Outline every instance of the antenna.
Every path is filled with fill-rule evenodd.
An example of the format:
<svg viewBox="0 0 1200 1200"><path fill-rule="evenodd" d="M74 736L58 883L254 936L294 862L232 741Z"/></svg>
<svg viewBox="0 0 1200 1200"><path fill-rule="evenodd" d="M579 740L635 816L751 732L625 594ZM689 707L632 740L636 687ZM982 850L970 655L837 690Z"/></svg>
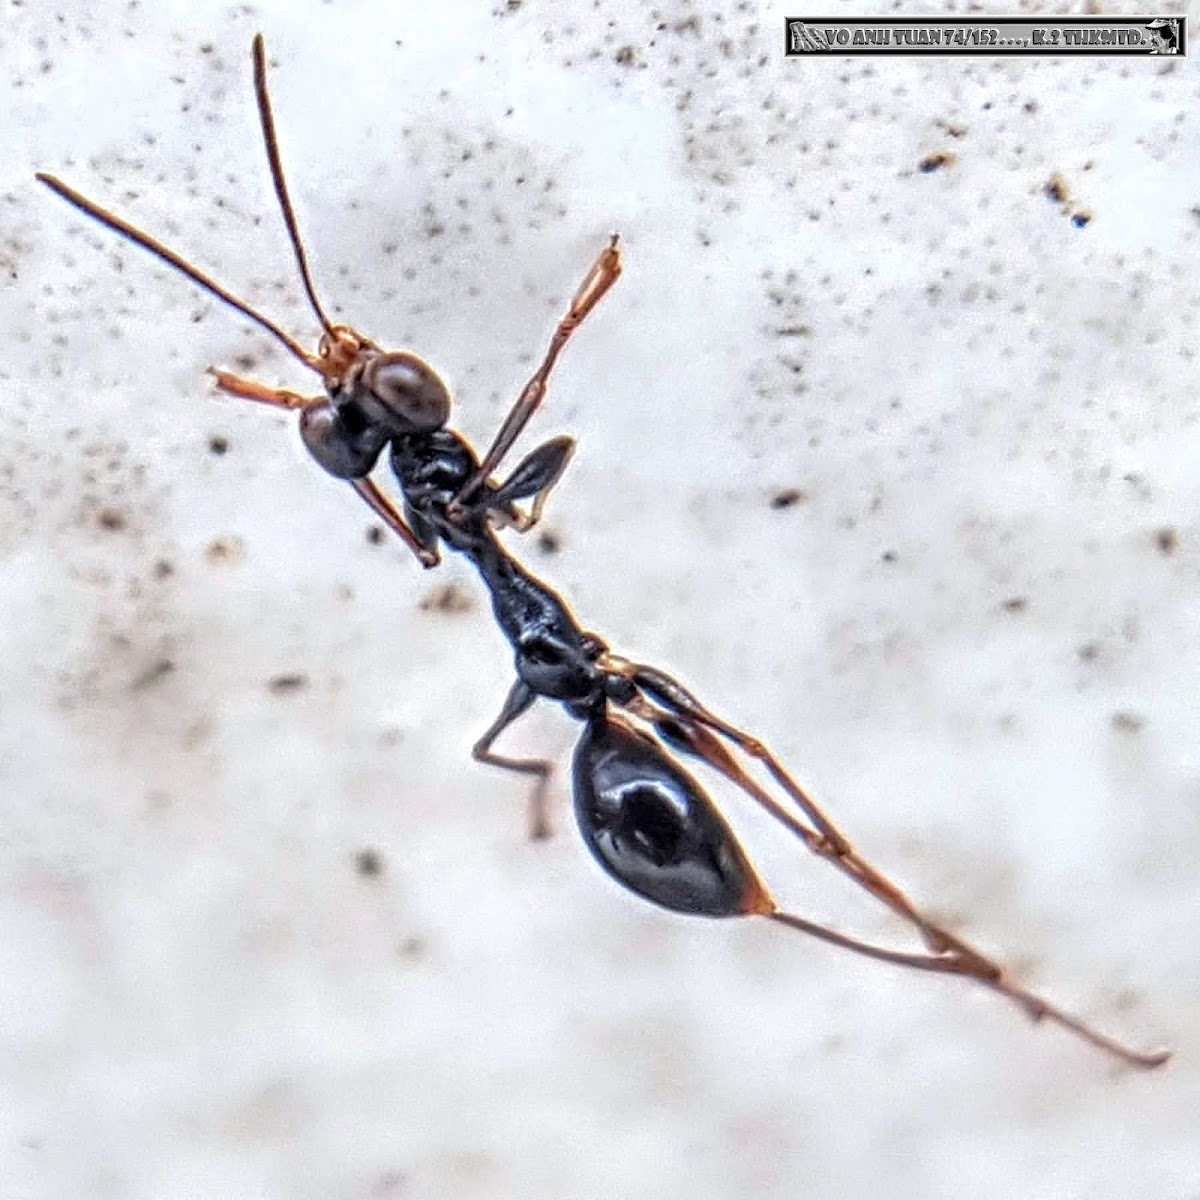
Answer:
<svg viewBox="0 0 1200 1200"><path fill-rule="evenodd" d="M265 145L275 190L301 275L303 286L311 306L326 334L334 338L334 328L318 300L284 176L267 84L265 43L261 33L257 33L253 39L252 52L254 67L254 85Z"/></svg>
<svg viewBox="0 0 1200 1200"><path fill-rule="evenodd" d="M264 328L304 364L324 375L323 356L314 355L267 317L218 283L190 262L155 238L82 194L52 175L39 171L36 178L81 212L146 250L205 290ZM337 342L337 330L325 313L317 297L283 172L267 84L265 43L261 34L255 34L252 47L255 93L273 183L310 306L328 337Z"/></svg>
<svg viewBox="0 0 1200 1200"><path fill-rule="evenodd" d="M218 283L180 255L150 235L75 190L51 174L38 171L36 178L81 212L146 250L222 301L252 320L271 334L297 358L314 370L321 371L318 359L267 317Z"/></svg>

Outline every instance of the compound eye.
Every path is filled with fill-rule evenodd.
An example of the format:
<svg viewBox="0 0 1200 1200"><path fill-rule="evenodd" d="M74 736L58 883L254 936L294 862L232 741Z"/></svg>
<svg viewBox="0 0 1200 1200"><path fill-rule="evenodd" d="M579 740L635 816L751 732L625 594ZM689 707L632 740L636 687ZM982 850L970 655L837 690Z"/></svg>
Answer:
<svg viewBox="0 0 1200 1200"><path fill-rule="evenodd" d="M427 363L417 356L406 352L381 353L370 360L363 373L362 381L372 396L392 415L399 418L410 432L430 432L443 426L449 417L451 401L446 385Z"/></svg>

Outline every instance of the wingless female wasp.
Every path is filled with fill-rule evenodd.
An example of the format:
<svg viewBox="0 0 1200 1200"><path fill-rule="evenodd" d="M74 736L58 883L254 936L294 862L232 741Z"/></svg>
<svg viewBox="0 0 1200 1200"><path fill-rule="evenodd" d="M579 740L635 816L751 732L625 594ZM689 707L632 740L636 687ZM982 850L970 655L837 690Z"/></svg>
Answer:
<svg viewBox="0 0 1200 1200"><path fill-rule="evenodd" d="M429 365L410 351L386 351L350 326L329 321L316 295L282 169L267 85L264 42L257 35L252 50L256 96L272 179L310 306L323 330L315 354L166 246L47 173L36 177L80 211L147 250L265 329L322 379L324 395L312 398L215 370L216 387L227 394L299 412L300 436L313 459L336 478L346 481L427 568L437 565L442 544L471 562L490 594L495 618L513 648L517 678L497 718L473 747L474 759L534 777L531 823L535 836L546 834L544 808L550 761L500 756L491 749L498 736L539 699L558 701L583 727L572 761L575 814L586 845L604 870L633 893L675 912L713 917L758 915L857 953L894 964L971 980L1015 1002L1035 1021L1050 1020L1125 1063L1149 1069L1167 1061L1167 1052L1135 1052L1022 987L995 962L921 912L904 893L865 860L761 741L717 715L670 674L612 653L602 638L581 628L560 595L527 571L498 540L497 529L510 526L522 533L537 523L548 493L561 476L575 447L571 437L555 437L530 452L503 481L493 475L544 398L553 367L566 342L620 276L621 263L616 236L598 254L551 339L545 356L516 401L482 460L462 436L447 427L452 399L446 385ZM778 908L719 809L670 751L702 761L758 803L812 852L866 890L921 935L925 952L903 952L861 941ZM397 506L369 477L386 447L403 501ZM751 773L756 762L775 790Z"/></svg>

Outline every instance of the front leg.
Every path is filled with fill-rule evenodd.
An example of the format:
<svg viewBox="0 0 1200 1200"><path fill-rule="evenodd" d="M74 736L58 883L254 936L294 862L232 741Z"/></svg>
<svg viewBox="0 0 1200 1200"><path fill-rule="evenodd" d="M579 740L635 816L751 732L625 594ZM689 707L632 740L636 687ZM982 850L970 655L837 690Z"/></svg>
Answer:
<svg viewBox="0 0 1200 1200"><path fill-rule="evenodd" d="M305 419L319 413L327 418L320 428L328 430L330 420L337 420L325 399L303 396L285 389L278 389L217 369L211 369L218 389L227 394L273 406L301 412L302 434L304 430ZM440 559L435 546L426 544L414 534L397 507L366 475L347 480L372 511L400 538L426 569L438 566ZM321 463L322 458L306 437L306 445ZM374 462L376 448L369 459Z"/></svg>
<svg viewBox="0 0 1200 1200"><path fill-rule="evenodd" d="M516 758L494 754L491 750L492 745L501 732L530 709L537 696L525 683L518 681L509 692L501 712L472 748L472 756L475 760L518 773L536 776L536 781L530 797L529 820L530 836L532 840L544 840L552 834L547 810L546 789L554 765L549 760Z"/></svg>
<svg viewBox="0 0 1200 1200"><path fill-rule="evenodd" d="M395 505L374 483L368 476L348 481L363 500L390 529L398 535L427 570L440 564L440 556L435 548L424 544L408 525Z"/></svg>

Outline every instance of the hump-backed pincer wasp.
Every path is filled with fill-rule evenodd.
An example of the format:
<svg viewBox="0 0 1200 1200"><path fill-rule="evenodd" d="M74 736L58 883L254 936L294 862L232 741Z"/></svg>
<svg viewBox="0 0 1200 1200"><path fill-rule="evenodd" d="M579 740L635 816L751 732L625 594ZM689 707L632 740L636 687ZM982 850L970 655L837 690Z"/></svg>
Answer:
<svg viewBox="0 0 1200 1200"><path fill-rule="evenodd" d="M433 369L413 352L387 351L348 325L330 322L316 295L282 169L267 87L265 47L260 35L253 42L254 84L271 174L307 297L323 331L315 354L163 244L46 173L37 178L78 209L148 251L264 328L323 380L324 394L313 398L215 370L217 388L233 396L297 411L302 440L312 457L334 477L347 481L425 567L437 566L442 545L471 562L489 592L496 621L514 649L516 679L497 717L472 748L475 759L534 777L531 820L535 837L546 834L545 797L551 762L498 755L491 748L500 734L540 699L558 701L582 726L573 761L574 812L588 849L613 878L639 896L676 912L715 917L758 915L857 953L894 964L971 980L1017 1003L1031 1019L1052 1021L1126 1064L1153 1068L1168 1060L1166 1051L1138 1053L1017 984L996 962L931 919L859 853L762 742L715 713L668 673L612 653L602 638L581 628L561 597L522 566L498 539L497 530L510 526L522 533L537 523L547 496L567 467L575 442L560 435L535 448L502 480L493 475L542 401L556 360L573 333L613 285L622 268L616 236L600 251L551 337L548 349L481 460L463 436L447 427L452 401L447 387ZM778 908L721 812L676 756L697 758L758 803L815 855L858 884L921 935L924 952L905 952L870 944ZM370 478L386 448L402 499L397 506Z"/></svg>

